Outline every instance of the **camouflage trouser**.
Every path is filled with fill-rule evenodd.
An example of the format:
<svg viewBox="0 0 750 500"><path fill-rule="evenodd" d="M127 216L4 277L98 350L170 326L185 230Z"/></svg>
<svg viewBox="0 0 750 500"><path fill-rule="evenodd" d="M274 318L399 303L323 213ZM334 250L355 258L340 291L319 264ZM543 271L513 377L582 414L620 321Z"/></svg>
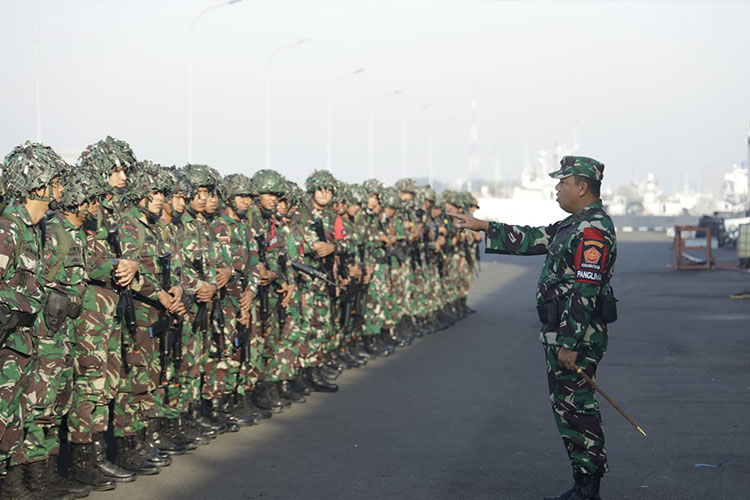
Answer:
<svg viewBox="0 0 750 500"><path fill-rule="evenodd" d="M308 335L308 344L305 361L306 366L316 367L322 365L326 351L326 342L330 340L332 326L331 319L330 299L326 285L317 281L307 281L302 293L302 313L304 317L303 322L309 326Z"/></svg>
<svg viewBox="0 0 750 500"><path fill-rule="evenodd" d="M182 361L177 374L177 382L180 388L178 397L179 401L177 405L181 414L186 412L190 404L199 401L201 396L201 377L205 360L203 353L203 342L204 336L198 331L197 314L198 307L193 305L188 312L188 316L184 320L182 335Z"/></svg>
<svg viewBox="0 0 750 500"><path fill-rule="evenodd" d="M391 312L393 305L393 299L390 292L389 279L389 265L377 263L375 266L368 289L368 293L365 313L363 335L370 335L379 334L391 317Z"/></svg>
<svg viewBox="0 0 750 500"><path fill-rule="evenodd" d="M211 336L204 349L208 354L205 367L202 389L202 397L208 400L219 399L225 394L231 393L234 388L231 384L232 379L236 379L236 374L232 378L230 374L234 364L230 358L233 348L231 342L236 334L236 324L235 320L238 310L226 296L220 301L215 301L212 307L220 308L224 323L223 329L219 324L218 315L212 311Z"/></svg>
<svg viewBox="0 0 750 500"><path fill-rule="evenodd" d="M295 326L294 318L290 315L290 310L293 309L291 305L287 308L280 311L280 315L283 316L283 325L279 316L272 317L272 321L278 320L277 336L273 348L272 355L268 360L266 366L266 380L275 382L282 380L289 380L293 378L296 370L299 366L298 360L302 351L300 347L304 336Z"/></svg>
<svg viewBox="0 0 750 500"><path fill-rule="evenodd" d="M287 308L287 321L289 322L290 338L292 343L292 347L297 353L297 357L294 363L295 370L301 368L305 368L309 366L306 361L309 345L308 333L309 327L305 321L305 316L302 312L301 298L302 294L300 287L298 286Z"/></svg>
<svg viewBox="0 0 750 500"><path fill-rule="evenodd" d="M159 317L158 309L142 302L135 300L136 328L136 339L131 339L129 333L124 333L123 340L125 344L125 359L114 407L114 436L119 437L133 435L146 428L148 420L157 417L155 394L158 388L158 366L153 366L153 360L158 357L157 344L150 334L149 327L155 323Z"/></svg>
<svg viewBox="0 0 750 500"><path fill-rule="evenodd" d="M109 403L115 396L119 382L121 366L121 335L120 326L115 317L117 303L119 296L113 291L90 284L84 296L82 313L75 323L75 334L74 381L72 406L68 418L68 424L71 443L92 443L92 434L104 432L108 429L109 415Z"/></svg>
<svg viewBox="0 0 750 500"><path fill-rule="evenodd" d="M25 394L26 388L31 382L31 371L34 364L31 357L22 354L11 349L3 348L0 351L0 472L4 470L9 457L15 454L23 439L23 429L26 416L27 407Z"/></svg>
<svg viewBox="0 0 750 500"><path fill-rule="evenodd" d="M565 370L558 365L556 350L557 346L545 346L550 399L557 426L570 459L574 472L603 475L607 470L607 462L601 418L594 388L575 372ZM581 348L578 353L576 364L593 379L598 365L604 354L604 348L593 346L588 348Z"/></svg>
<svg viewBox="0 0 750 500"><path fill-rule="evenodd" d="M47 459L51 455L59 454L60 437L59 432L63 416L70 410L73 382L72 349L71 338L74 321L67 317L57 332L49 332L44 325L44 321L40 319L35 326L37 334L36 356L31 375L31 381L26 391L26 401L30 411L25 424L25 435L23 445L11 459L12 464L31 463Z"/></svg>

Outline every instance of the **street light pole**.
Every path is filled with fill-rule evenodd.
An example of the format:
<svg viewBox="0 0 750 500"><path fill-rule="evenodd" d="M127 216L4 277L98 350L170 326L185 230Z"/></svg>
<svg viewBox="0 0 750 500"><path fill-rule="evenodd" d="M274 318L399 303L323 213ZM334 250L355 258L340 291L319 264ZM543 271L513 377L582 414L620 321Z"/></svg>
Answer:
<svg viewBox="0 0 750 500"><path fill-rule="evenodd" d="M187 159L188 163L192 163L193 159L193 88L194 44L194 34L197 23L210 11L232 4L241 2L243 0L229 0L221 3L209 6L198 13L191 22L189 34L187 93Z"/></svg>
<svg viewBox="0 0 750 500"><path fill-rule="evenodd" d="M40 72L40 11L39 0L36 0L34 6L35 35L34 50L35 84L35 115L36 137L36 142L41 143L42 139L41 110L41 95Z"/></svg>
<svg viewBox="0 0 750 500"><path fill-rule="evenodd" d="M283 45L274 50L267 60L265 70L265 169L271 169L271 142L270 138L271 118L271 71L273 62L278 54L284 50L298 46L308 41L308 39L301 39L294 42Z"/></svg>
<svg viewBox="0 0 750 500"><path fill-rule="evenodd" d="M332 173L332 98L333 92L340 82L349 77L352 77L365 72L365 68L359 68L351 72L344 74L332 83L327 93L326 106L326 165L328 170Z"/></svg>

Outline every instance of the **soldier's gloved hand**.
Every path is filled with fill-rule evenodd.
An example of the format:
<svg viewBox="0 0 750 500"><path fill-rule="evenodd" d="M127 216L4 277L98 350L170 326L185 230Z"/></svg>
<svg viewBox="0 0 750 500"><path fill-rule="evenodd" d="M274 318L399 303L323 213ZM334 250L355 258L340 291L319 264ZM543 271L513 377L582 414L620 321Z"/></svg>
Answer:
<svg viewBox="0 0 750 500"><path fill-rule="evenodd" d="M231 278L234 270L230 267L222 267L217 271L217 275L216 282L219 288L223 288L228 282Z"/></svg>
<svg viewBox="0 0 750 500"><path fill-rule="evenodd" d="M313 250L315 251L319 258L323 258L331 254L335 251L335 247L333 244L325 242L318 241L313 243Z"/></svg>
<svg viewBox="0 0 750 500"><path fill-rule="evenodd" d="M577 370L576 361L578 353L577 351L571 351L564 347L560 347L557 351L557 356L559 365L566 370L575 371Z"/></svg>
<svg viewBox="0 0 750 500"><path fill-rule="evenodd" d="M138 263L134 261L125 259L120 259L117 267L115 271L115 277L119 286L126 287L131 283L138 270Z"/></svg>
<svg viewBox="0 0 750 500"><path fill-rule="evenodd" d="M455 225L459 229L470 229L478 231L488 231L489 227L489 223L466 214L461 214L454 212L446 212L446 215L452 217Z"/></svg>

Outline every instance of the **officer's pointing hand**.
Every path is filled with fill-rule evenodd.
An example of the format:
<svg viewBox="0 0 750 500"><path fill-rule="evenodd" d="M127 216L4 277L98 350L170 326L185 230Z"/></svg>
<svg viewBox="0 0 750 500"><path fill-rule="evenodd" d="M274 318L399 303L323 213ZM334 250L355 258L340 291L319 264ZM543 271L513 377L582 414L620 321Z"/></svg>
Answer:
<svg viewBox="0 0 750 500"><path fill-rule="evenodd" d="M469 229L477 231L488 231L489 227L489 223L466 214L461 214L454 212L446 212L447 215L453 218L455 226L459 229Z"/></svg>
<svg viewBox="0 0 750 500"><path fill-rule="evenodd" d="M557 352L558 363L567 370L572 371L577 371L576 361L578 352L569 350L564 347L560 347Z"/></svg>

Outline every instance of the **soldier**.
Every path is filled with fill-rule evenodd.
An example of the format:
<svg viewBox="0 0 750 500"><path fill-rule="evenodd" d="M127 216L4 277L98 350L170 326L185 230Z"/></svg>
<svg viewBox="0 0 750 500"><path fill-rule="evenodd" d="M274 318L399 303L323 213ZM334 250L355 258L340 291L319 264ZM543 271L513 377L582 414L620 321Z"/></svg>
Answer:
<svg viewBox="0 0 750 500"><path fill-rule="evenodd" d="M558 204L572 216L546 227L515 226L478 220L468 215L453 214L457 227L485 231L487 235L487 252L523 255L547 254L537 288L537 307L542 325L540 338L545 350L551 403L556 422L573 467L574 487L558 497L546 497L546 500L599 500L600 479L608 471L600 413L594 390L575 372L579 367L593 379L607 346L607 323L617 318L613 312L614 299L610 285L616 256L616 239L614 226L599 197L604 165L594 159L578 156L565 156L561 161L561 168L549 174L560 182L556 186Z"/></svg>
<svg viewBox="0 0 750 500"><path fill-rule="evenodd" d="M68 167L64 160L48 146L27 142L15 148L5 159L2 172L7 182L5 195L9 198L0 218L0 343L0 456L0 468L8 470L0 486L0 498L19 500L42 497L47 498L70 499L72 495L50 491L31 491L24 479L31 479L23 453L18 453L24 437L23 429L29 423L23 421L24 415L30 411L23 389L31 385L32 375L37 368L32 360L37 354L36 347L39 341L37 330L44 321L41 311L51 305L45 299L42 258L44 217L51 203L60 201L63 189L60 179Z"/></svg>
<svg viewBox="0 0 750 500"><path fill-rule="evenodd" d="M110 404L117 392L122 364L121 319L117 316L118 306L139 267L135 261L121 258L120 250L112 247L120 240L119 215L125 204L121 194L136 163L132 148L125 142L109 136L89 146L81 153L78 163L81 168L89 169L98 182L101 193L100 202L89 205L89 212L83 226L87 238L88 258L88 284L84 296L81 315L76 324L76 358L74 362L75 374L72 405L68 420L69 436L75 454L88 457L90 450L88 446L76 446L93 444L95 461L94 465L86 458L85 465L74 466L74 478L83 483L99 482L101 475L122 482L135 481L135 470L156 471L156 467L140 459L127 470L108 461L105 437L110 421Z"/></svg>

